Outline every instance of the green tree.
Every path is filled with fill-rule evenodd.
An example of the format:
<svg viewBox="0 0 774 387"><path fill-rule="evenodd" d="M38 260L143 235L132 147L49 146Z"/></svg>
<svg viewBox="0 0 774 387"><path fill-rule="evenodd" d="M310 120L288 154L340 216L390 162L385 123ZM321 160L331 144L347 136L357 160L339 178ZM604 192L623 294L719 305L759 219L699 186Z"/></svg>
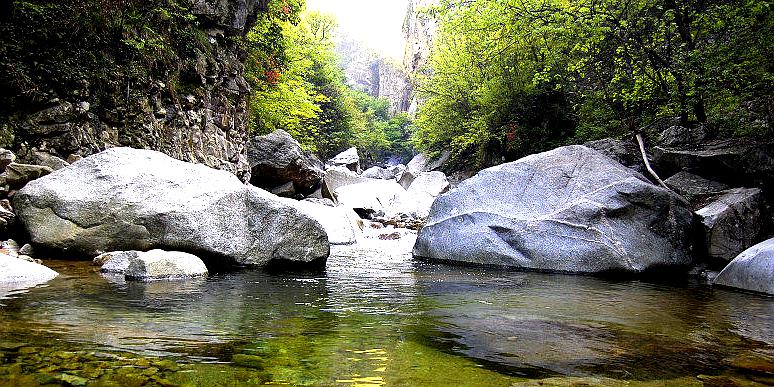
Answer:
<svg viewBox="0 0 774 387"><path fill-rule="evenodd" d="M450 147L459 162L488 164L576 141L636 131L662 117L678 117L683 125L702 124L738 134L751 133L771 135L773 41L770 1L682 0L655 0L613 1L507 0L495 2L480 0L447 0L427 10L440 21L440 30L430 60L432 71L417 79L419 91L426 101L419 114L414 144L421 150L436 152Z"/></svg>

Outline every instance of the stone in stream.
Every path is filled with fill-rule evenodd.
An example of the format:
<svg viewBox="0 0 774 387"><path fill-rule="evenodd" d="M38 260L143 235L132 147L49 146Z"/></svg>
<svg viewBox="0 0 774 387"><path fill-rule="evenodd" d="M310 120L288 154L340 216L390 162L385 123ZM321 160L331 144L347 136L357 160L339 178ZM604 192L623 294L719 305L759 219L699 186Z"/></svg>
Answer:
<svg viewBox="0 0 774 387"><path fill-rule="evenodd" d="M405 189L409 188L414 179L426 169L428 162L427 158L421 153L413 157L407 165L405 169L398 180L399 184Z"/></svg>
<svg viewBox="0 0 774 387"><path fill-rule="evenodd" d="M124 274L129 266L130 261L138 257L139 251L115 251L117 252L112 252L101 254L93 259L93 263L98 266L101 266L100 270L102 273L119 274Z"/></svg>
<svg viewBox="0 0 774 387"><path fill-rule="evenodd" d="M774 295L774 237L751 247L743 252L727 265L714 280L714 284L718 285Z"/></svg>
<svg viewBox="0 0 774 387"><path fill-rule="evenodd" d="M725 191L722 195L696 212L701 219L701 223L703 227L705 245L708 256L727 261L731 260L743 251L760 240L764 219L762 215L763 203L761 189L754 189L738 188Z"/></svg>
<svg viewBox="0 0 774 387"><path fill-rule="evenodd" d="M20 288L33 286L47 282L58 276L58 273L43 265L15 257L4 254L0 254L0 291L9 287Z"/></svg>
<svg viewBox="0 0 774 387"><path fill-rule="evenodd" d="M159 152L127 148L113 148L87 158L30 183L13 197L18 217L31 236L32 242L50 249L92 257L110 251L163 249L188 252L224 264L254 266L264 266L274 261L318 266L325 261L329 253L328 238L319 223L265 191L243 184L231 173L176 160Z"/></svg>
<svg viewBox="0 0 774 387"><path fill-rule="evenodd" d="M358 211L361 216L365 213L381 213L391 215L399 213L410 213L416 211L416 204L403 188L399 184L392 180L370 179L364 179L364 181L354 184L345 185L340 187L335 190L335 195L340 205Z"/></svg>
<svg viewBox="0 0 774 387"><path fill-rule="evenodd" d="M201 259L191 254L181 252L156 249L147 252L133 251L119 251L102 254L94 258L94 264L101 265L100 272L108 274L117 274L124 275L126 279L145 281L166 279L170 280L194 278L208 275L208 270Z"/></svg>
<svg viewBox="0 0 774 387"><path fill-rule="evenodd" d="M327 233L330 244L335 245L346 245L355 243L362 229L362 221L353 210L343 206L335 207L324 204L312 202L307 200L301 201L297 201L289 199L284 199L287 204L293 206L298 209L303 213L316 220L320 223Z"/></svg>
<svg viewBox="0 0 774 387"><path fill-rule="evenodd" d="M151 281L152 280L172 280L185 279L204 276L208 275L208 271L205 265L201 259L191 254L181 252L167 251L157 249L146 252L140 252L132 259L130 259L124 274L127 280Z"/></svg>
<svg viewBox="0 0 774 387"><path fill-rule="evenodd" d="M349 185L370 181L374 179L369 179L359 176L353 172L344 167L339 166L337 167L332 167L326 170L322 185L321 192L322 196L332 200L338 204L338 200L335 192L338 188Z"/></svg>
<svg viewBox="0 0 774 387"><path fill-rule="evenodd" d="M431 207L436 197L445 192L449 189L449 181L444 173L439 171L433 171L431 172L424 172L418 175L411 184L407 191L408 196L412 198L417 203L415 212L421 217L426 217L429 213Z"/></svg>
<svg viewBox="0 0 774 387"><path fill-rule="evenodd" d="M418 154L412 158L398 179L399 184L408 190L414 180L424 172L428 172L436 170L443 166L451 157L451 153L448 151L444 151L437 159L430 160L423 154Z"/></svg>
<svg viewBox="0 0 774 387"><path fill-rule="evenodd" d="M253 137L249 143L247 150L248 161L251 169L251 183L267 190L292 182L294 192L311 193L319 184L324 175L322 162L309 152L303 150L298 142L289 134L281 129L270 134Z"/></svg>
<svg viewBox="0 0 774 387"><path fill-rule="evenodd" d="M618 271L637 273L652 269L675 266L686 267L691 263L692 213L685 202L670 192L647 182L645 178L601 153L583 146L567 146L481 171L476 176L461 183L459 187L437 198L432 207L426 226L421 229L413 252L415 256L431 260L577 273L591 273Z"/></svg>

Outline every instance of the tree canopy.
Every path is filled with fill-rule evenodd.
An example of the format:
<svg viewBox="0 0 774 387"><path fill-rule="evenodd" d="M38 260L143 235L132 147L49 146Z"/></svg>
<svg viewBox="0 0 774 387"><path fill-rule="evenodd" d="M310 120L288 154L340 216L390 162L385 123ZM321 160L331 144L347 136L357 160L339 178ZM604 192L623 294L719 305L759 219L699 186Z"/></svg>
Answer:
<svg viewBox="0 0 774 387"><path fill-rule="evenodd" d="M389 102L384 99L379 99L347 86L344 73L339 65L333 38L337 22L332 16L317 12L303 11L303 3L293 4L278 1L276 6L289 12L270 13L249 33L248 41L252 48L248 66L248 77L255 92L252 99L250 129L252 133L263 134L279 129L285 130L300 142L305 149L315 152L322 158L326 159L351 146L356 146L367 159L377 163L389 154L410 155L411 122L405 114L393 118L388 112Z"/></svg>
<svg viewBox="0 0 774 387"><path fill-rule="evenodd" d="M458 161L490 164L570 142L581 141L636 130L661 117L678 117L683 125L703 124L731 134L771 135L773 39L770 1L680 0L588 0L568 2L561 0L446 0L424 11L439 19L440 29L431 54L429 75L417 77L418 89L425 102L419 114L414 144L420 149L433 153L450 148Z"/></svg>

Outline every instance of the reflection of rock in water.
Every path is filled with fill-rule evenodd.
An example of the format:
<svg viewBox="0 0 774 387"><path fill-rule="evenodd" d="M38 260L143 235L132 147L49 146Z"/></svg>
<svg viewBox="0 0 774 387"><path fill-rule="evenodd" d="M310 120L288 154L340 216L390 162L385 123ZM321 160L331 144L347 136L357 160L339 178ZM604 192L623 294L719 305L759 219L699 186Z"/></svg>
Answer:
<svg viewBox="0 0 774 387"><path fill-rule="evenodd" d="M675 288L639 282L611 282L589 277L458 269L426 267L417 274L420 303L433 318L423 322L417 331L418 339L447 352L465 355L491 368L508 374L529 376L572 375L576 376L599 375L627 379L647 379L677 377L715 371L725 356L745 345L738 337L729 334L725 327L738 326L738 322L715 309L703 288ZM764 317L770 324L774 317L769 314ZM768 328L757 321L757 329Z"/></svg>
<svg viewBox="0 0 774 387"><path fill-rule="evenodd" d="M748 339L774 346L774 298L755 294L749 294L726 290L717 290L715 298L711 309L728 320L730 331Z"/></svg>
<svg viewBox="0 0 774 387"><path fill-rule="evenodd" d="M52 288L48 294L39 293L44 302L35 318L51 324L51 329L63 333L68 339L90 342L122 349L129 349L147 353L163 352L174 349L194 348L203 343L216 343L271 335L284 319L311 314L323 314L317 310L327 297L324 279L290 275L272 275L262 271L255 270L215 275L207 279L200 278L189 281L125 282L120 277L102 276L93 272L89 278L78 278L78 288ZM51 301L50 297L69 300L66 307Z"/></svg>

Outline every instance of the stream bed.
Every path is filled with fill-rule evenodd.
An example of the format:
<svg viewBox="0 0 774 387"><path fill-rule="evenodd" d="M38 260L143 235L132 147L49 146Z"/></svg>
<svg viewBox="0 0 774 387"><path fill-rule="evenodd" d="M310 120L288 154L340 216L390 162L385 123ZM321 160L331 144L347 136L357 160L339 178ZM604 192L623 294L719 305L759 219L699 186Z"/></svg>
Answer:
<svg viewBox="0 0 774 387"><path fill-rule="evenodd" d="M0 385L181 386L300 385L378 386L639 385L774 385L774 298L719 289L696 283L680 284L444 266L414 261L409 254L410 237L397 241L374 241L349 247L335 247L324 273L279 274L256 270L212 274L208 279L179 282L126 283L120 278L102 276L89 262L44 261L61 275L45 286L0 296Z"/></svg>

